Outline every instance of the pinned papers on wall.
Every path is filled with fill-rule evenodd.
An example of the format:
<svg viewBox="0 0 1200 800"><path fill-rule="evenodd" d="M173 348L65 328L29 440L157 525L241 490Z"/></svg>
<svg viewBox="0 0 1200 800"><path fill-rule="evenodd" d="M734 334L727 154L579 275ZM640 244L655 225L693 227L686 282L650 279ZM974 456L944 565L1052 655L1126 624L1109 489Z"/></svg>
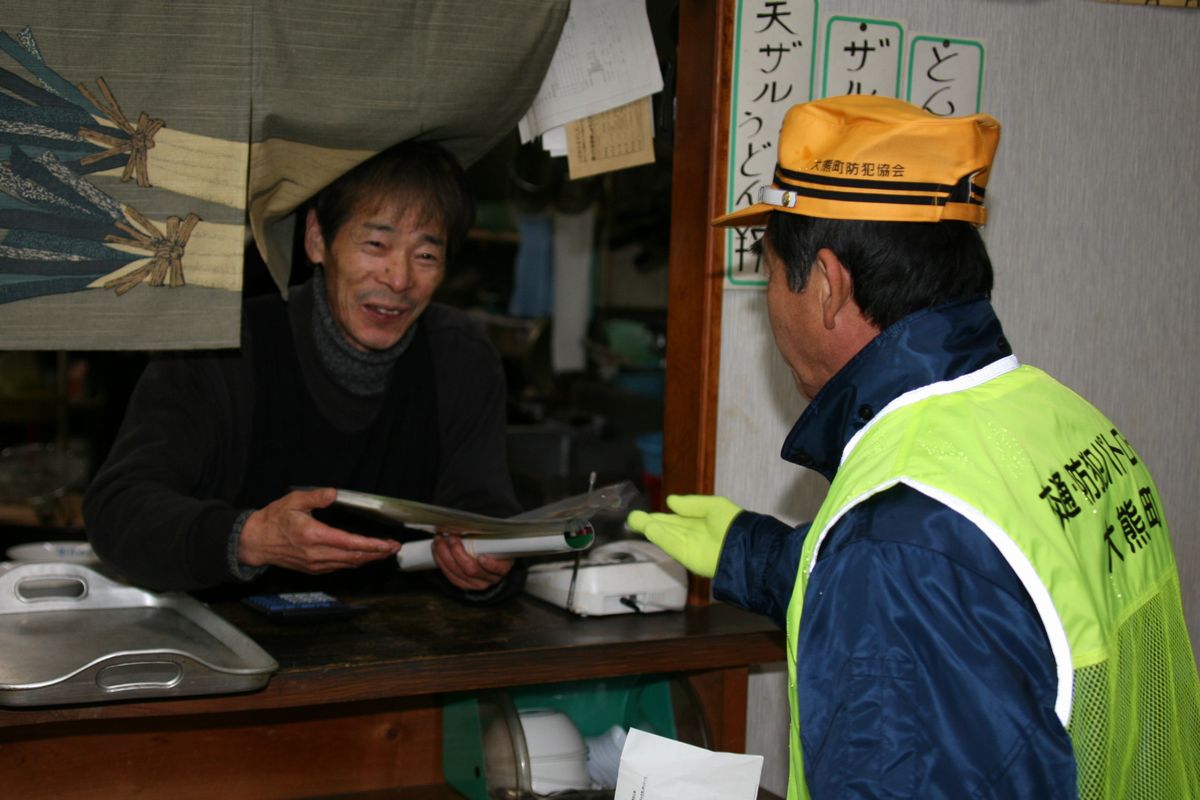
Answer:
<svg viewBox="0 0 1200 800"><path fill-rule="evenodd" d="M649 97L664 87L644 0L592 0L572 4L546 77L531 107L517 125L522 144L542 135L543 147L553 155L568 155L572 179L653 161L652 124L643 117L649 112ZM641 111L637 101L644 102L645 112Z"/></svg>
<svg viewBox="0 0 1200 800"><path fill-rule="evenodd" d="M643 0L593 0L586 3L573 3L545 79L531 107L519 123L520 140L527 142L546 131L571 121L614 108L662 90L663 81Z"/></svg>
<svg viewBox="0 0 1200 800"><path fill-rule="evenodd" d="M905 99L938 116L953 116L978 113L981 109L984 51L981 41L924 35L913 36L909 58L908 82Z"/></svg>
<svg viewBox="0 0 1200 800"><path fill-rule="evenodd" d="M569 174L572 179L654 162L653 121L649 96L630 103L583 119L570 122L566 126L567 151Z"/></svg>
<svg viewBox="0 0 1200 800"><path fill-rule="evenodd" d="M733 59L727 189L729 211L757 202L759 189L771 185L776 159L774 145L787 110L793 105L812 99L817 35L817 0L803 0L789 4L785 9L778 4L739 0L738 6ZM752 253L751 246L761 236L762 228L733 228L726 233L725 288L766 286L766 281L759 258Z"/></svg>
<svg viewBox="0 0 1200 800"><path fill-rule="evenodd" d="M900 22L845 16L832 16L826 25L823 67L823 97L852 94L900 97L900 81L905 28Z"/></svg>
<svg viewBox="0 0 1200 800"><path fill-rule="evenodd" d="M978 40L934 33L911 34L903 21L830 14L819 19L817 0L790 0L786 3L738 0L733 58L727 179L727 209L731 211L757 203L760 189L773 183L776 158L775 146L784 116L793 105L821 97L851 94L883 95L905 99L940 117L978 113L981 109L984 68L984 45ZM767 283L760 258L752 248L764 232L762 227L730 228L725 235L724 288L764 288Z"/></svg>

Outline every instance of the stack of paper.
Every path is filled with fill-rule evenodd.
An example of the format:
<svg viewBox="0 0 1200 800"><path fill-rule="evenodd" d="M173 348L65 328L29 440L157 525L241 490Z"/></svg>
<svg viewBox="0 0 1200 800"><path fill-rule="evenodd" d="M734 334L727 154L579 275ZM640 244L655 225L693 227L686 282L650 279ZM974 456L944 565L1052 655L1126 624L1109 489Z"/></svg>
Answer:
<svg viewBox="0 0 1200 800"><path fill-rule="evenodd" d="M572 179L654 161L650 96L663 89L663 81L643 0L593 0L572 3L552 62L535 101L518 126L522 143L542 135L543 145L552 155L567 156Z"/></svg>
<svg viewBox="0 0 1200 800"><path fill-rule="evenodd" d="M594 489L508 518L498 518L424 503L349 490L339 490L335 505L356 510L379 519L404 525L408 529L462 536L463 545L472 553L509 557L558 553L589 548L595 538L589 520L599 512L623 511L637 492L630 482L625 481ZM430 539L404 543L397 558L403 570L429 569L434 566Z"/></svg>

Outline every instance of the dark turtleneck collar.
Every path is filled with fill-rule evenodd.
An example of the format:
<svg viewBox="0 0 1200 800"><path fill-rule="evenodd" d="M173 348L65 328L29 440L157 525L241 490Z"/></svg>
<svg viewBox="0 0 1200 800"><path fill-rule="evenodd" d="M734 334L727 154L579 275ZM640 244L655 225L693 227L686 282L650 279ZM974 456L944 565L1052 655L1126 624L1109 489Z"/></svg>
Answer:
<svg viewBox="0 0 1200 800"><path fill-rule="evenodd" d="M334 317L326 293L323 269L317 266L311 280L313 303L311 326L312 337L319 363L337 385L358 397L371 397L380 395L386 391L392 368L399 357L405 352L415 333L415 327L411 327L395 345L383 351L361 351L354 347L347 339Z"/></svg>

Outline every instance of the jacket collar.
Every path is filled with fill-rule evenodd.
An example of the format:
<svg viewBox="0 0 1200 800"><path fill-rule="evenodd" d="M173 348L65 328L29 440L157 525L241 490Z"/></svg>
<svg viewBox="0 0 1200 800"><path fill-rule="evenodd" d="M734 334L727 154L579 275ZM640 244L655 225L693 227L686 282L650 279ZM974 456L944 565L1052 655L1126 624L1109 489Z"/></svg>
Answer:
<svg viewBox="0 0 1200 800"><path fill-rule="evenodd" d="M786 437L781 454L785 460L815 470L831 481L835 475L846 443L889 402L903 393L936 382L954 379L1013 353L989 300L983 299L960 301L916 312L884 330L837 373L809 404Z"/></svg>

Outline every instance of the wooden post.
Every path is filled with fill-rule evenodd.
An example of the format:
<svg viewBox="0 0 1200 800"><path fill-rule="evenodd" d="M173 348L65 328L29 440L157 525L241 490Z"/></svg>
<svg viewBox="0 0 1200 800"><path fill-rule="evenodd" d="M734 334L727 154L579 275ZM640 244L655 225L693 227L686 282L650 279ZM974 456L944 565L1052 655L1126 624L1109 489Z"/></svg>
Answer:
<svg viewBox="0 0 1200 800"><path fill-rule="evenodd" d="M725 179L724 166L728 143L729 96L733 5L729 0L681 0L679 14L678 71L673 172L667 328L666 389L664 416L663 490L665 494L712 493L714 486L722 292L721 234L709 223L724 210ZM702 605L709 601L709 580L691 578L688 603Z"/></svg>

